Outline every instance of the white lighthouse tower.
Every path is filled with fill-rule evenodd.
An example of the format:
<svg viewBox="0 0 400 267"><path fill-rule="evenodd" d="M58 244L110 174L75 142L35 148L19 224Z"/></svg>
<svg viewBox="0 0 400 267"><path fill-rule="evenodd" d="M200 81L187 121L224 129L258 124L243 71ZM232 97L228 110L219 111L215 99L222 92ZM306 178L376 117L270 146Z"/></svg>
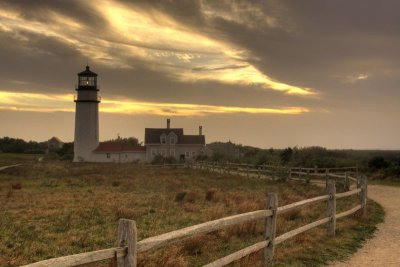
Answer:
<svg viewBox="0 0 400 267"><path fill-rule="evenodd" d="M93 161L93 150L95 150L99 144L99 123L98 108L100 101L100 97L98 96L97 79L97 74L89 70L89 66L86 66L86 70L82 72L78 73L78 85L76 89L77 95L74 101L76 102L75 123L74 152L74 162L88 162Z"/></svg>

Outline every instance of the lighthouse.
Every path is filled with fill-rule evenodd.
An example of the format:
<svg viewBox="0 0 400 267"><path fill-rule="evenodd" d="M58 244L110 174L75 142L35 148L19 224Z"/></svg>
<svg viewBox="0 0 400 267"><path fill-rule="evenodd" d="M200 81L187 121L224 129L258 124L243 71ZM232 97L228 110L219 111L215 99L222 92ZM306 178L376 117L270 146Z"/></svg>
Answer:
<svg viewBox="0 0 400 267"><path fill-rule="evenodd" d="M74 101L76 103L75 120L74 151L74 162L88 162L93 161L93 151L99 146L99 121L98 108L100 101L100 97L98 96L97 77L98 75L90 70L89 66L86 66L86 70L78 73L78 84L76 87L76 95Z"/></svg>

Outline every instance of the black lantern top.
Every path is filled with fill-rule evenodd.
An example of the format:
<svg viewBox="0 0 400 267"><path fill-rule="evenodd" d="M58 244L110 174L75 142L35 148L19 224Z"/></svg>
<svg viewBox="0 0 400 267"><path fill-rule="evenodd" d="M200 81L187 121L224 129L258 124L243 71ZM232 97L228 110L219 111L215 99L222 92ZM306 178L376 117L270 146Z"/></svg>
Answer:
<svg viewBox="0 0 400 267"><path fill-rule="evenodd" d="M77 90L98 90L97 87L97 77L98 75L90 70L89 66L86 66L86 70L79 73L78 74L78 86Z"/></svg>

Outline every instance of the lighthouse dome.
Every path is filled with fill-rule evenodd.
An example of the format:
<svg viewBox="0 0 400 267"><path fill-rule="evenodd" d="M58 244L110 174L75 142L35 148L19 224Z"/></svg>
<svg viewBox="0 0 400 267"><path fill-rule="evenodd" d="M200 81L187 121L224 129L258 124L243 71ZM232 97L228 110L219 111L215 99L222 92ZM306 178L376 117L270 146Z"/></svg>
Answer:
<svg viewBox="0 0 400 267"><path fill-rule="evenodd" d="M78 76L94 77L97 77L98 76L95 72L91 71L89 66L87 65L85 70L79 73L78 72Z"/></svg>

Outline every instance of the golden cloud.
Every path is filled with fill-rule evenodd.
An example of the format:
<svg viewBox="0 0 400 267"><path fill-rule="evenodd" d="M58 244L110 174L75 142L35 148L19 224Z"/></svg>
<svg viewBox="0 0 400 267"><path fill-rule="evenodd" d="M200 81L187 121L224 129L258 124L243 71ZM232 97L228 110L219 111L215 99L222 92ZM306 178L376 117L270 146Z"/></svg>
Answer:
<svg viewBox="0 0 400 267"><path fill-rule="evenodd" d="M49 11L48 17L52 19L52 24L38 21L29 21L14 12L6 10L0 10L0 28L6 31L21 32L25 31L54 38L69 45L74 47L84 55L99 64L103 64L116 68L134 68L133 64L140 58L140 62L147 62L149 68L155 68L159 71L164 71L168 76L179 80L193 82L208 80L231 84L256 85L267 90L273 90L282 92L286 94L308 96L318 94L313 89L288 84L273 79L252 65L245 56L248 52L230 43L224 42L178 23L162 13L154 10L149 11L137 10L134 7L108 0L89 2L94 10L96 10L109 22L109 26L101 30L101 34L81 25L73 19L53 11ZM212 70L221 66L244 64L249 65L244 68ZM202 72L192 72L197 68L204 68ZM29 44L29 39L23 41ZM20 35L22 39L28 37Z"/></svg>
<svg viewBox="0 0 400 267"><path fill-rule="evenodd" d="M111 99L105 98L100 105L100 112L119 114L142 114L157 115L180 116L201 116L215 114L234 114L238 113L257 114L270 114L295 115L309 112L308 108L300 107L261 108L245 107L223 106L179 103L169 103L147 102L138 101L130 99ZM74 96L71 94L50 94L28 93L21 93L6 91L0 91L0 110L39 112L75 112L73 101Z"/></svg>

